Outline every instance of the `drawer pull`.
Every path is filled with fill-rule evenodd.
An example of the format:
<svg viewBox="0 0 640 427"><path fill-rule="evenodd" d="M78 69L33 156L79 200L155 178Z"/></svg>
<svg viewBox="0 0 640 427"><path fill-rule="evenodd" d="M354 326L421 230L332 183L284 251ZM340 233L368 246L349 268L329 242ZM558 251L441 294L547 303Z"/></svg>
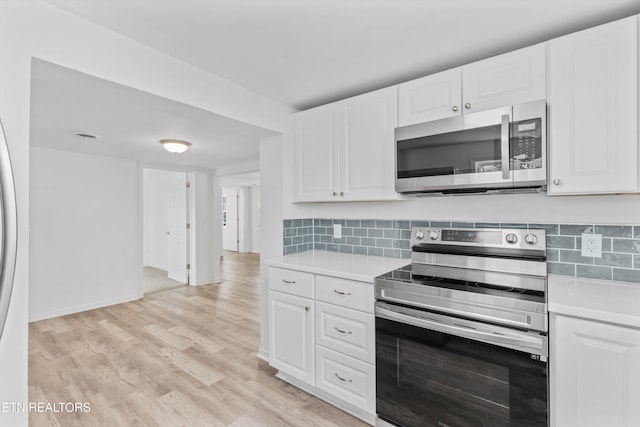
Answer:
<svg viewBox="0 0 640 427"><path fill-rule="evenodd" d="M282 282L289 285L297 283L294 281L290 281L283 279L282 278Z"/></svg>
<svg viewBox="0 0 640 427"><path fill-rule="evenodd" d="M339 379L341 381L347 383L351 383L352 381L351 379L347 379L343 378L339 375L337 374L339 373L334 373L335 377Z"/></svg>
<svg viewBox="0 0 640 427"><path fill-rule="evenodd" d="M352 294L349 292L342 292L334 289L334 292L337 294L344 296L349 296Z"/></svg>
<svg viewBox="0 0 640 427"><path fill-rule="evenodd" d="M348 334L346 335L352 334L352 331L348 331L342 330L337 327L334 327L334 329L338 332L342 334Z"/></svg>

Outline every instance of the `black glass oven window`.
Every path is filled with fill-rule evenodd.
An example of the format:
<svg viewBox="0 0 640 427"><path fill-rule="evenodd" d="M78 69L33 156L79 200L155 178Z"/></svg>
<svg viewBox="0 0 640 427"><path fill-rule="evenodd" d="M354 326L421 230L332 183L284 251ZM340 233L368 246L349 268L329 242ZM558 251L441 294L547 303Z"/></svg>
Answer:
<svg viewBox="0 0 640 427"><path fill-rule="evenodd" d="M531 359L529 354L382 319L376 318L377 398L377 412L379 417L399 426L410 427L446 426L460 427L547 426L547 372L546 363Z"/></svg>
<svg viewBox="0 0 640 427"><path fill-rule="evenodd" d="M405 140L397 141L397 170L398 178L405 178L474 173L501 171L501 125L490 126Z"/></svg>

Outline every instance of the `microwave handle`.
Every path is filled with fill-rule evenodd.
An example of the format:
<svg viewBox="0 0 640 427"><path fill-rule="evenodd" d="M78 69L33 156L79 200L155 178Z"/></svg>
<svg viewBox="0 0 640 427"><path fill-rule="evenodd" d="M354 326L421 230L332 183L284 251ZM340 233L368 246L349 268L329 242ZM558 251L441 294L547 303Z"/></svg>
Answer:
<svg viewBox="0 0 640 427"><path fill-rule="evenodd" d="M505 114L506 115L502 115L501 134L501 161L502 179L510 179L509 150L509 129L510 119L509 115Z"/></svg>

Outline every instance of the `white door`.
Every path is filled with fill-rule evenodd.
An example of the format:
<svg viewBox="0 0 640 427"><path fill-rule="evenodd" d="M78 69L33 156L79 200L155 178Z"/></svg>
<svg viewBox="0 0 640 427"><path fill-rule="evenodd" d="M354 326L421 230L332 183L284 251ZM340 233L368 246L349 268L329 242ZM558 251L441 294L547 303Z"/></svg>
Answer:
<svg viewBox="0 0 640 427"><path fill-rule="evenodd" d="M222 203L223 239L223 249L225 250L237 252L239 243L239 232L238 197L238 191L234 189L223 188L222 195L223 198Z"/></svg>
<svg viewBox="0 0 640 427"><path fill-rule="evenodd" d="M295 115L296 194L296 201L329 201L336 200L338 196L339 171L337 166L338 156L338 149L337 120L334 103L329 105L302 112Z"/></svg>
<svg viewBox="0 0 640 427"><path fill-rule="evenodd" d="M397 122L397 87L391 87L348 99L340 103L341 130L340 175L340 200L364 200L387 199L396 197L394 174L394 132Z"/></svg>
<svg viewBox="0 0 640 427"><path fill-rule="evenodd" d="M186 173L173 173L168 180L168 228L167 235L168 257L168 277L182 283L188 283L188 273L187 269L188 257L188 251L187 204L187 182Z"/></svg>
<svg viewBox="0 0 640 427"><path fill-rule="evenodd" d="M398 88L398 126L404 126L460 115L462 110L460 102L462 97L461 68L456 68L400 84Z"/></svg>
<svg viewBox="0 0 640 427"><path fill-rule="evenodd" d="M638 160L638 115L637 30L636 17L631 17L551 40L549 60L549 95L550 127L549 154L550 168L548 189L550 194L587 194L633 192L638 190L637 164Z"/></svg>
<svg viewBox="0 0 640 427"><path fill-rule="evenodd" d="M618 426L632 427L640 425L640 358L640 330L604 323L558 315L552 315L551 368L551 426L563 427Z"/></svg>
<svg viewBox="0 0 640 427"><path fill-rule="evenodd" d="M313 301L308 299L269 290L270 365L279 370L289 375L312 385L314 384L314 332Z"/></svg>
<svg viewBox="0 0 640 427"><path fill-rule="evenodd" d="M463 113L473 112L502 107L546 98L546 78L545 60L546 50L545 43L539 44L466 65L462 67L462 106Z"/></svg>

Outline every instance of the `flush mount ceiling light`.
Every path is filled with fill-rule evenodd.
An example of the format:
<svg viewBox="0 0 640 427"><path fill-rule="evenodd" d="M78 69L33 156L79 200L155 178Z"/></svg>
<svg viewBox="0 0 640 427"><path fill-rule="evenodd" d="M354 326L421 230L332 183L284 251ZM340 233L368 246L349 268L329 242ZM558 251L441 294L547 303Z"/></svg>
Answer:
<svg viewBox="0 0 640 427"><path fill-rule="evenodd" d="M163 139L159 141L163 146L166 150L172 153L182 153L186 151L192 144L186 141L174 139Z"/></svg>
<svg viewBox="0 0 640 427"><path fill-rule="evenodd" d="M99 137L98 135L86 133L87 132L74 132L75 136L81 138L83 142L87 145L91 143L95 143Z"/></svg>

